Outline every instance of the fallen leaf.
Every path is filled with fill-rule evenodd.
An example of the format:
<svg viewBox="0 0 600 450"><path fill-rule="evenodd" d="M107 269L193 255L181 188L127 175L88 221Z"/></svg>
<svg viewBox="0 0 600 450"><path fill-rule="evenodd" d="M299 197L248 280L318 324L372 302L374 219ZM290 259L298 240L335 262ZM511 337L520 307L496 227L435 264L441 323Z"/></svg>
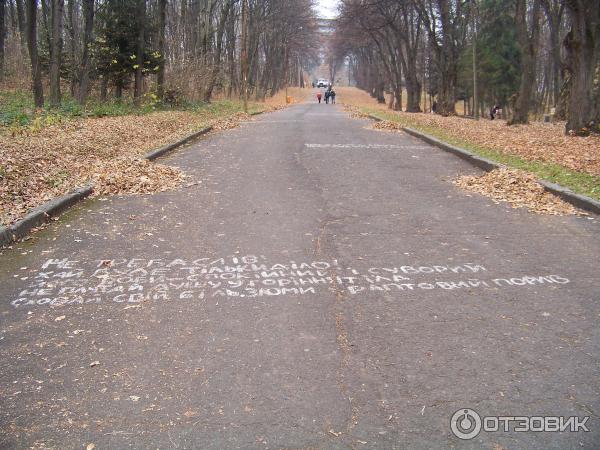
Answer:
<svg viewBox="0 0 600 450"><path fill-rule="evenodd" d="M479 193L497 202L509 202L514 208L525 207L534 213L556 215L579 214L586 214L570 204L565 202L556 196L546 191L536 180L535 176L521 170L502 168L491 171L479 176L462 176L454 180L454 184L465 190Z"/></svg>

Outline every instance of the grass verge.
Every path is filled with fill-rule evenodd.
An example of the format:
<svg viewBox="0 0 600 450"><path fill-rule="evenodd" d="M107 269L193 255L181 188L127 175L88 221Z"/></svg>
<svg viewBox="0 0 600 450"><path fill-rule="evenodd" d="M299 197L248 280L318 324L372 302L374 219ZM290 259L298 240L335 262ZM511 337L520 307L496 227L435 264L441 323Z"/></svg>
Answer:
<svg viewBox="0 0 600 450"><path fill-rule="evenodd" d="M60 106L54 107L46 105L42 108L35 108L30 93L25 91L6 91L0 93L0 127L7 127L14 131L24 128L34 132L48 125L53 125L78 118L93 117L110 117L132 115L143 115L160 111L187 111L205 114L209 116L220 116L230 113L240 112L242 108L242 102L233 100L217 100L211 103L185 101L181 104L173 107L162 103L152 94L145 95L140 106L134 105L131 99L113 100L101 101L91 98L86 105L82 106L69 96L64 97ZM249 102L249 113L263 112L268 106L259 103Z"/></svg>
<svg viewBox="0 0 600 450"><path fill-rule="evenodd" d="M558 164L540 161L531 161L515 155L504 153L477 145L462 139L448 135L442 128L424 125L411 120L404 116L374 108L360 107L360 112L371 115L380 119L400 124L432 136L449 144L466 149L476 154L507 166L523 170L535 174L538 178L555 183L568 188L575 192L592 198L600 201L600 177L567 168Z"/></svg>

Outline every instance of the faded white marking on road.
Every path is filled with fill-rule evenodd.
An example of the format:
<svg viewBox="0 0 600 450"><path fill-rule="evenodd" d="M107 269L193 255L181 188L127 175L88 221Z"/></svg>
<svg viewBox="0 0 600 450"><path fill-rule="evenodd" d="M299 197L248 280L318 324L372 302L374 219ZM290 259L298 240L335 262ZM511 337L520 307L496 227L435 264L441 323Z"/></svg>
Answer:
<svg viewBox="0 0 600 450"><path fill-rule="evenodd" d="M338 148L347 149L345 148L354 149L429 149L430 147L419 145L410 145L388 144L367 144L345 143L330 144L314 143L304 143L305 147L310 148Z"/></svg>
<svg viewBox="0 0 600 450"><path fill-rule="evenodd" d="M270 124L289 123L293 123L306 122L303 120L295 119L292 119L288 120L260 120L244 122L247 124Z"/></svg>

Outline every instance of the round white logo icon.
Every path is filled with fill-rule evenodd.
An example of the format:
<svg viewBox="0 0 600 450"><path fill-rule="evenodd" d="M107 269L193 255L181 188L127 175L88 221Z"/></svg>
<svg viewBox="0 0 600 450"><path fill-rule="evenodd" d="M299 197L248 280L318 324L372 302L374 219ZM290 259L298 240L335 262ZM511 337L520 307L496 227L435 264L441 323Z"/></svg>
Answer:
<svg viewBox="0 0 600 450"><path fill-rule="evenodd" d="M452 417L450 422L451 429L454 435L460 439L467 440L475 438L481 430L482 424L481 418L478 413L471 409L463 408L455 412Z"/></svg>

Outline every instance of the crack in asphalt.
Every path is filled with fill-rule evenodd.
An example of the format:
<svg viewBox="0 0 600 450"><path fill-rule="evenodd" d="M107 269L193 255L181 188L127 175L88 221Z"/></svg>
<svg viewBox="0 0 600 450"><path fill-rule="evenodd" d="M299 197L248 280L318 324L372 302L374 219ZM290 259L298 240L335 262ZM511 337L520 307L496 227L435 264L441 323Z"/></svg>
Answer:
<svg viewBox="0 0 600 450"><path fill-rule="evenodd" d="M347 329L345 325L345 313L343 305L346 299L343 289L339 284L335 272L331 269L328 270L332 279L332 290L335 295L335 319L336 341L341 354L341 358L336 377L337 384L341 392L348 400L350 404L351 410L350 416L346 424L346 433L352 437L352 432L358 423L359 419L360 410L356 403L356 399L352 395L351 390L345 381L345 373L348 369L352 352ZM342 222L345 218L330 218L321 222L319 233L315 242L315 256L327 255L323 250L323 240L326 235L328 227L333 224ZM326 256L333 258L332 254ZM356 448L352 444L350 448Z"/></svg>

